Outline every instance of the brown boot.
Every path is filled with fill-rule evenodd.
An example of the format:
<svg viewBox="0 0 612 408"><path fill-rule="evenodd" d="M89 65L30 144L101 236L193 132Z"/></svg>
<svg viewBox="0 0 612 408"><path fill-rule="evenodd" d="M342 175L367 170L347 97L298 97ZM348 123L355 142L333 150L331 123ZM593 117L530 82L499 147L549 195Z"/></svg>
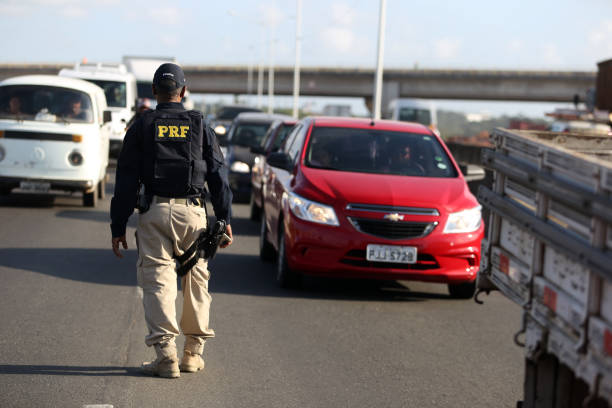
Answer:
<svg viewBox="0 0 612 408"><path fill-rule="evenodd" d="M183 358L180 364L180 371L192 373L199 371L204 369L205 364L201 356L201 355L193 353L189 351L185 350L184 353Z"/></svg>
<svg viewBox="0 0 612 408"><path fill-rule="evenodd" d="M174 344L162 345L155 344L155 350L157 355L157 359L151 362L145 362L141 367L141 372L146 375L157 376L165 378L180 378L180 371L178 365L178 358L176 354L176 347Z"/></svg>
<svg viewBox="0 0 612 408"><path fill-rule="evenodd" d="M141 367L141 372L147 375L163 377L164 378L180 378L180 373L179 366L177 358L173 359L169 357L158 357L157 359L151 362L145 362Z"/></svg>

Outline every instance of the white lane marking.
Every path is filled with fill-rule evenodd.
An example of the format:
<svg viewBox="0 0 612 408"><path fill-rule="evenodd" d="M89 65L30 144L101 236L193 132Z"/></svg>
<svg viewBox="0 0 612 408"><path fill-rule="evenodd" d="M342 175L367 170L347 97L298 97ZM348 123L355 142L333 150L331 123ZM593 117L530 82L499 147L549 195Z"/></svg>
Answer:
<svg viewBox="0 0 612 408"><path fill-rule="evenodd" d="M109 404L89 404L87 405L83 405L83 407L81 408L114 408L114 406Z"/></svg>

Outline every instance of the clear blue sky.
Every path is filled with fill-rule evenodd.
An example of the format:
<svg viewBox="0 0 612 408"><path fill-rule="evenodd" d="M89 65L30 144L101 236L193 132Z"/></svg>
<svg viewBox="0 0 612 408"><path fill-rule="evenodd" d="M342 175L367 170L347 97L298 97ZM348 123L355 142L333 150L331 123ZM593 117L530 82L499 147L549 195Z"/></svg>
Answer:
<svg viewBox="0 0 612 408"><path fill-rule="evenodd" d="M295 1L228 1L88 0L0 0L0 62L72 62L86 58L90 61L119 62L123 55L148 55L175 56L182 64L225 65L257 63L261 60L270 61L270 38L275 42L275 64L290 66L294 61ZM596 71L596 62L612 58L612 0L585 0L581 2L565 0L516 0L509 2L474 0L448 1L388 0L385 51L385 66L397 68L458 68L490 69L580 70ZM303 0L303 35L302 64L308 66L374 67L379 4L378 0Z"/></svg>

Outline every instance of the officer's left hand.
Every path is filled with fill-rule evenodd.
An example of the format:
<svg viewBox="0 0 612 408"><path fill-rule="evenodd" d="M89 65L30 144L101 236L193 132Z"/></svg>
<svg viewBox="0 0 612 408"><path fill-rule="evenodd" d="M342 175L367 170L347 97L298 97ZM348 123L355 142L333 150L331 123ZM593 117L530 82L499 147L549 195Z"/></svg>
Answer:
<svg viewBox="0 0 612 408"><path fill-rule="evenodd" d="M123 258L123 256L120 251L119 246L120 242L125 250L129 248L128 247L125 235L122 236L118 237L113 237L112 240L112 248L115 255L119 258Z"/></svg>
<svg viewBox="0 0 612 408"><path fill-rule="evenodd" d="M225 248L231 245L233 241L233 237L232 232L231 225L228 224L226 227L226 231L225 233L230 237L230 241L223 243L225 244L220 245L220 248Z"/></svg>

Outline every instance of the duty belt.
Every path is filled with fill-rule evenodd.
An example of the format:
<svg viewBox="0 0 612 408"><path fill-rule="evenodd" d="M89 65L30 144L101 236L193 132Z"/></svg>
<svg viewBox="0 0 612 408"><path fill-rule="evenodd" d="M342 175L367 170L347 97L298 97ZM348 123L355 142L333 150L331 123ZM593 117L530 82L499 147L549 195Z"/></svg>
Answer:
<svg viewBox="0 0 612 408"><path fill-rule="evenodd" d="M167 197L153 196L152 203L164 203L184 205L193 205L202 207L203 202L201 198L171 198Z"/></svg>

